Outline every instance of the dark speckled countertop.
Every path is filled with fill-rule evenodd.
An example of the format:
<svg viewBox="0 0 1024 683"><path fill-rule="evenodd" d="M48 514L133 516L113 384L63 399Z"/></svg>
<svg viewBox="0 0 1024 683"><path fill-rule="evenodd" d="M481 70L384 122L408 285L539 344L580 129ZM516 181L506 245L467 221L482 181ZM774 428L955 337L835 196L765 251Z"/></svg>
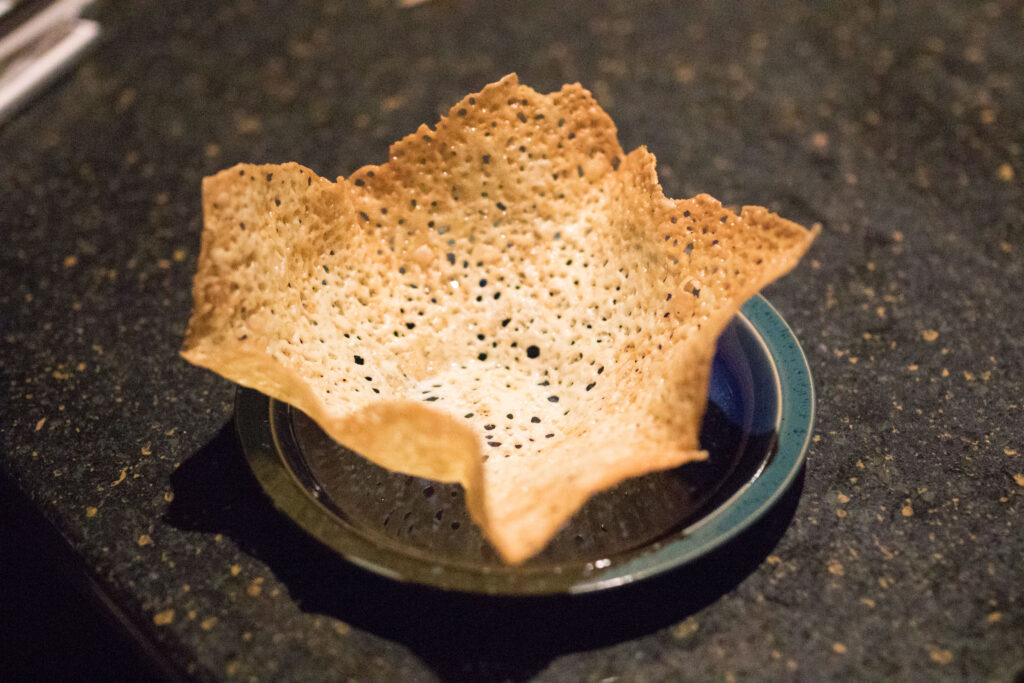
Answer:
<svg viewBox="0 0 1024 683"><path fill-rule="evenodd" d="M253 680L344 678L395 680L538 678L542 680L923 679L1020 680L1024 672L1024 17L1021 2L539 3L430 2L403 9L389 3L239 2L100 3L93 11L105 30L102 41L71 74L0 129L0 330L2 401L0 473L68 553L73 568L164 676ZM642 144L655 153L667 196L710 192L728 204L762 204L823 231L805 262L766 292L803 342L818 388L818 424L802 482L765 522L692 570L606 600L521 602L470 599L393 585L336 561L273 512L246 469L231 423L234 386L179 359L201 226L200 179L235 162L299 161L330 178L385 159L388 144L436 117L464 95L511 71L541 92L580 80L613 116L626 150Z"/></svg>

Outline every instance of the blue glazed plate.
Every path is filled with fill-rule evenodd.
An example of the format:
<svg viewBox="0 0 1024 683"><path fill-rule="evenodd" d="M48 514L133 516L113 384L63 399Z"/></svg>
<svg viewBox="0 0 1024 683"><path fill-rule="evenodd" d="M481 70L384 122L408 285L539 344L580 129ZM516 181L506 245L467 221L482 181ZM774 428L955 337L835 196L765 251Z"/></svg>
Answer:
<svg viewBox="0 0 1024 683"><path fill-rule="evenodd" d="M718 548L759 519L793 483L804 461L814 419L814 391L806 359L793 333L776 310L762 296L754 296L722 334L714 360L707 411L701 430L701 446L711 454L707 461L631 479L592 498L538 556L514 568L502 563L468 516L461 487L397 474L380 468L331 440L303 413L252 390L238 389L235 422L247 459L255 475L277 508L312 536L353 563L388 578L450 590L501 595L574 594L605 590L680 568Z"/></svg>

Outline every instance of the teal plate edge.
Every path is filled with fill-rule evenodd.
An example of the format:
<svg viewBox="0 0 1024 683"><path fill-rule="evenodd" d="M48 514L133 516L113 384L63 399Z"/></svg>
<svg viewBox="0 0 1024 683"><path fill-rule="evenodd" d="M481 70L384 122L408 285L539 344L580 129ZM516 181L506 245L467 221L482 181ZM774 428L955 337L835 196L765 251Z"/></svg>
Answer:
<svg viewBox="0 0 1024 683"><path fill-rule="evenodd" d="M678 538L659 548L618 566L591 581L572 587L569 592L578 593L604 589L637 581L684 566L712 552L749 527L773 507L794 482L804 463L815 421L815 391L807 359L794 333L777 310L762 295L756 295L741 306L741 313L757 334L767 353L765 360L771 363L777 386L779 406L775 452L755 477L712 512L681 532Z"/></svg>
<svg viewBox="0 0 1024 683"><path fill-rule="evenodd" d="M778 408L775 449L753 478L708 514L674 536L627 560L602 566L603 560L587 562L584 571L551 572L539 576L535 569L519 572L515 566L489 572L427 563L372 543L360 535L346 531L323 505L303 486L285 463L273 416L275 401L256 391L239 386L235 407L236 428L249 466L274 505L302 529L352 563L389 579L467 593L516 596L592 593L630 584L686 566L719 548L762 517L791 486L803 466L815 419L815 393L807 360L795 335L777 310L762 295L754 295L739 311L765 352L759 359L768 364L767 373L775 379Z"/></svg>

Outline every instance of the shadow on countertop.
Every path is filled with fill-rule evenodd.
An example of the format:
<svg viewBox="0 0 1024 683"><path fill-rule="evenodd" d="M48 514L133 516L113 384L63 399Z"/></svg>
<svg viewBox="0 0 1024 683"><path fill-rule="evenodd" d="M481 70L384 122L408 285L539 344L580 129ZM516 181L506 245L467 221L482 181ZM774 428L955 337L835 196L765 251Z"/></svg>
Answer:
<svg viewBox="0 0 1024 683"><path fill-rule="evenodd" d="M0 469L0 681L169 681L182 680L188 674L177 669L164 653L155 647L108 596L107 589L94 579L68 539L42 515L27 496Z"/></svg>
<svg viewBox="0 0 1024 683"><path fill-rule="evenodd" d="M165 521L181 529L225 534L235 540L240 548L266 564L305 612L323 614L407 646L443 679L522 680L540 671L554 658L567 653L603 647L644 635L678 622L722 597L755 570L781 538L794 515L803 485L803 471L784 497L760 520L724 546L696 562L668 574L604 592L575 596L512 598L448 592L385 579L349 563L305 533L272 505L247 465L232 422L227 424L206 446L180 465L170 479L175 495L165 514Z"/></svg>

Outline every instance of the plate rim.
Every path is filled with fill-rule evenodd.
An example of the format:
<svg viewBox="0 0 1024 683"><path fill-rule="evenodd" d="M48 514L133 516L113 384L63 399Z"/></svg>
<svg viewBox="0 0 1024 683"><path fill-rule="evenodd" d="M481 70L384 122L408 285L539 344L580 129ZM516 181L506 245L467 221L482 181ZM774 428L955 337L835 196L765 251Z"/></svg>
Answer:
<svg viewBox="0 0 1024 683"><path fill-rule="evenodd" d="M331 529L342 529L333 516L297 478L280 453L272 413L275 401L254 389L238 386L234 409L235 425L245 458L264 492L276 508L310 536L339 555L343 559L376 574L405 583L472 594L527 596L591 593L633 583L682 567L717 549L753 524L774 506L791 485L805 462L815 420L815 390L807 358L796 336L776 308L764 297L757 293L742 305L738 315L743 318L764 350L774 376L778 403L776 451L756 476L708 514L650 550L628 560L601 569L599 559L586 563L584 576L568 583L555 572L546 572L549 581L537 581L534 575L522 583L509 580L510 572L447 567L428 562L419 576L412 576L365 555L386 556L396 551L376 546L368 539L346 532L348 541L357 536L359 541L342 548L328 538ZM423 559L403 556L403 560L424 565ZM371 552L358 553L359 545Z"/></svg>

